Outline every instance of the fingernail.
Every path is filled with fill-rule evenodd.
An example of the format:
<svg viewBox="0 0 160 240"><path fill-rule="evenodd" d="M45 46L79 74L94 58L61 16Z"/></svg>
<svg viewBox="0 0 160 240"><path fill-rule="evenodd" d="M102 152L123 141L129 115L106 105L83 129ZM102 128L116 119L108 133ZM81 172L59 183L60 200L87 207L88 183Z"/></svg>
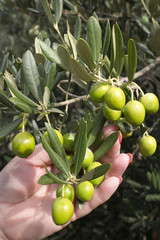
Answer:
<svg viewBox="0 0 160 240"><path fill-rule="evenodd" d="M132 162L133 158L133 157L131 153L127 153L127 156L128 154L130 161L129 159L129 164L128 165Z"/></svg>
<svg viewBox="0 0 160 240"><path fill-rule="evenodd" d="M122 139L122 134L119 130L119 142L121 145Z"/></svg>
<svg viewBox="0 0 160 240"><path fill-rule="evenodd" d="M117 176L119 179L119 185L122 183L123 179L121 176Z"/></svg>

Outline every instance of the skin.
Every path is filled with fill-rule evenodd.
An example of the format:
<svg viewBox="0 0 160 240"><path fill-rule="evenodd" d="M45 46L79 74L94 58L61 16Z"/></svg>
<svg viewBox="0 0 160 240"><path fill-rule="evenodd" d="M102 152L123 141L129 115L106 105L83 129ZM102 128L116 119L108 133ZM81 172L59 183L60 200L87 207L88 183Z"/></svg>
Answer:
<svg viewBox="0 0 160 240"><path fill-rule="evenodd" d="M41 144L37 145L33 154L26 159L16 157L7 164L0 173L0 240L37 240L42 239L64 228L68 223L62 226L58 226L53 223L51 212L51 208L56 196L56 190L58 186L57 184L49 185L39 185L37 182L40 176L46 173L43 166L43 162L45 163L48 169L57 172L57 169L52 164L47 153L43 148ZM112 167L105 176L104 180L100 186L96 188L93 197L89 202L85 202L81 211L75 204L75 211L71 220L72 222L88 214L97 207L107 201L114 193L116 191L122 180L122 175L133 158L131 154L120 154L120 143L122 139L121 133L117 141L107 154L100 159L101 163L109 162L112 163ZM113 132L118 130L118 127L114 125L109 125L103 129L105 138Z"/></svg>

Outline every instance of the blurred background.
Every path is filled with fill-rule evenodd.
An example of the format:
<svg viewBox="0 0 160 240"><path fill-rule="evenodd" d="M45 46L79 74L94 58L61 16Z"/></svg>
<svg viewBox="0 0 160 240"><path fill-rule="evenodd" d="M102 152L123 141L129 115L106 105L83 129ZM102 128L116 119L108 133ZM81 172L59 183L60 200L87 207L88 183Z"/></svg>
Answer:
<svg viewBox="0 0 160 240"><path fill-rule="evenodd" d="M146 123L149 128L149 133L156 138L158 145L156 153L151 157L145 158L139 153L137 145L140 136L139 132L135 132L131 138L123 139L121 152L131 152L133 155L133 160L123 177L123 181L119 188L109 201L100 206L87 216L71 224L61 231L45 239L56 240L72 240L70 239L83 240L87 239L96 240L100 239L109 240L160 240L160 150L160 135L159 131L160 127L160 112L153 116L147 116ZM145 68L140 77L135 80L140 85L144 92L154 92L160 99L160 62L159 58L160 54L160 1L158 0L99 0L64 0L64 5L63 14L58 27L63 35L66 31L66 21L68 20L70 26L71 32L74 28L77 15L81 18L82 24L82 37L85 32L87 19L95 12L99 19L104 34L106 21L109 19L112 26L117 21L123 33L125 48L130 37L133 38L136 43L138 58L137 72ZM34 47L34 40L37 35L41 34L44 39L50 38L51 42L56 41L51 33L52 27L47 18L41 5L39 0L0 0L0 66L2 71L5 58L8 58L7 70L14 75L17 71L21 59L25 51ZM0 170L12 159L11 143L12 134L0 140ZM85 102L71 105L70 112L73 118L79 118L95 108L91 101ZM0 127L12 120L13 112L2 111L0 106ZM32 129L33 119L29 119L27 127L29 132ZM78 88L76 94L83 95L82 89ZM54 13L54 1L49 1L52 7L53 15ZM59 94L59 101L64 97ZM146 67L149 67L149 72Z"/></svg>

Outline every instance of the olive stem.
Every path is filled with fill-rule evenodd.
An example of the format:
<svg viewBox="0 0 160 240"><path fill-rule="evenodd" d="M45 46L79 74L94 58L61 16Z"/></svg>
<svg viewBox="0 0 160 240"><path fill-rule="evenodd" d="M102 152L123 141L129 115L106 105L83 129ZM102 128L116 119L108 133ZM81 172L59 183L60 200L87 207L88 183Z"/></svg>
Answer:
<svg viewBox="0 0 160 240"><path fill-rule="evenodd" d="M22 128L22 132L26 131L25 130L25 124L26 114L24 113L23 117Z"/></svg>
<svg viewBox="0 0 160 240"><path fill-rule="evenodd" d="M143 97L144 93L142 89L141 89L139 85L134 82L131 83L136 86L139 91L140 91Z"/></svg>
<svg viewBox="0 0 160 240"><path fill-rule="evenodd" d="M134 100L133 91L132 89L128 84L127 87L130 91L131 93L131 101L133 101Z"/></svg>
<svg viewBox="0 0 160 240"><path fill-rule="evenodd" d="M46 116L46 119L49 125L51 125L48 115L49 114L44 115Z"/></svg>

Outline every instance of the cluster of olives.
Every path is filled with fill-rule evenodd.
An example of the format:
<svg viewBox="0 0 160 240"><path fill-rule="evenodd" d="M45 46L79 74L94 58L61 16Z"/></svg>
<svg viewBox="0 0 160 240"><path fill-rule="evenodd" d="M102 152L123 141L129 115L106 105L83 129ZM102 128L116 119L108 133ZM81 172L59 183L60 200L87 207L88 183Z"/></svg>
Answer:
<svg viewBox="0 0 160 240"><path fill-rule="evenodd" d="M90 96L93 101L99 103L103 103L103 112L104 116L107 120L112 122L119 121L123 115L123 119L131 125L135 127L142 125L145 119L146 114L156 114L159 109L159 101L156 95L152 93L147 93L142 95L139 100L131 99L126 103L126 96L124 91L118 86L111 86L110 84L106 84L101 82L95 82L91 87L90 92ZM139 150L143 156L147 157L152 155L156 152L157 144L155 138L149 135L146 131L145 133L139 142ZM132 135L132 131L126 134L124 132L124 137L128 137Z"/></svg>
<svg viewBox="0 0 160 240"><path fill-rule="evenodd" d="M104 175L101 176L94 179L80 182L76 183L72 182L65 184L60 184L57 189L56 194L56 199L53 203L52 208L52 216L53 220L56 225L62 225L68 222L72 216L74 212L74 207L73 203L75 196L80 200L78 201L84 202L89 201L92 197L94 193L94 186L98 186L104 179ZM12 149L16 155L22 158L26 158L30 156L33 152L35 148L35 142L34 138L31 134L26 131L18 133L13 139L12 142ZM58 130L54 129L57 135L67 154L67 160L69 164L70 168L70 172L73 173L74 158L73 151L75 135L74 133L67 133L63 135ZM94 160L94 155L90 148L87 148L86 151L82 166L83 172L87 173L91 170L101 165L102 164ZM43 135L50 146L51 146L47 130Z"/></svg>

